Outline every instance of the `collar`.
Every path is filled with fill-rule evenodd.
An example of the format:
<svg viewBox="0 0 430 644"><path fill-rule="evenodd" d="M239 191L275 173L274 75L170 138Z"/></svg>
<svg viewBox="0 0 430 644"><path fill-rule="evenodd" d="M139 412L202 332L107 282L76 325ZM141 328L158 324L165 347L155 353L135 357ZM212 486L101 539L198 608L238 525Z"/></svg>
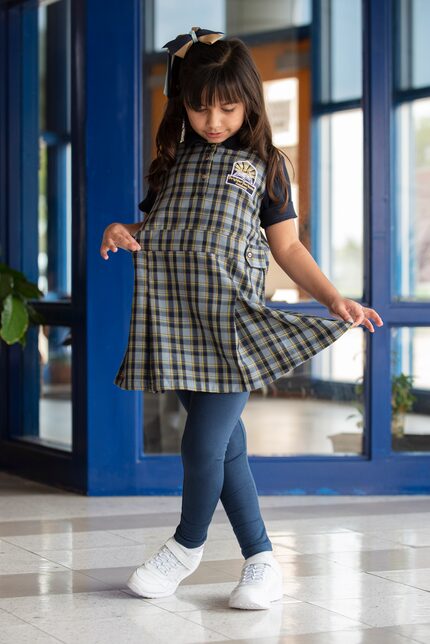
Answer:
<svg viewBox="0 0 430 644"><path fill-rule="evenodd" d="M185 133L184 141L185 145L196 143L201 143L205 145L214 145L210 143L204 138L200 136L195 130L191 129ZM241 148L239 133L235 133L235 134L229 137L220 143L215 144L230 149L237 150Z"/></svg>

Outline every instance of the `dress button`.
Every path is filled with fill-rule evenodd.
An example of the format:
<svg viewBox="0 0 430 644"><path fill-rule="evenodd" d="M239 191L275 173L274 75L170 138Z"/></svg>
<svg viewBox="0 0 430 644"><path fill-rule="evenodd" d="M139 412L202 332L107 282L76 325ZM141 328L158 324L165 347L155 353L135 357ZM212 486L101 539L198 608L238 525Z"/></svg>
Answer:
<svg viewBox="0 0 430 644"><path fill-rule="evenodd" d="M252 252L248 252L247 255L249 258L252 258L253 254Z"/></svg>
<svg viewBox="0 0 430 644"><path fill-rule="evenodd" d="M201 177L203 180L207 179L208 177L208 175L206 174L202 174Z"/></svg>

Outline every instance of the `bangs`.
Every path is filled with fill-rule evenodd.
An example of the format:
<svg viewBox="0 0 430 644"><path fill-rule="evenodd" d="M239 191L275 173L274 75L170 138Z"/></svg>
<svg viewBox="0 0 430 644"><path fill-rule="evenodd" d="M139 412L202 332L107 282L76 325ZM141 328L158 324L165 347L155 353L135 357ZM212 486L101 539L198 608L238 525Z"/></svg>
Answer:
<svg viewBox="0 0 430 644"><path fill-rule="evenodd" d="M233 75L229 75L227 70L218 69L214 70L207 70L207 73L201 73L196 75L187 82L183 94L183 100L186 105L192 109L196 110L203 105L208 106L213 106L217 101L228 104L242 102L246 103L243 87Z"/></svg>

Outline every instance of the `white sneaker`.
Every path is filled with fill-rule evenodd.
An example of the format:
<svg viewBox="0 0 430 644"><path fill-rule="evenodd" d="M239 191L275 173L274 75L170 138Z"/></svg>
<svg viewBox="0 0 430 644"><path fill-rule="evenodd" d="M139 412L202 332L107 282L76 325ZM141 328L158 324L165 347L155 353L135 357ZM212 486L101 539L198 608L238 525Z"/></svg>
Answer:
<svg viewBox="0 0 430 644"><path fill-rule="evenodd" d="M270 603L281 599L283 595L283 589L282 570L272 551L265 551L256 554L246 559L243 565L239 584L235 587L231 593L229 601L229 607L233 608L250 609L266 609L270 608Z"/></svg>
<svg viewBox="0 0 430 644"><path fill-rule="evenodd" d="M205 544L197 548L186 548L177 542L174 537L170 537L162 547L133 572L126 583L127 587L140 596L151 598L156 598L169 596L175 592L180 582L195 571L200 563L202 557Z"/></svg>

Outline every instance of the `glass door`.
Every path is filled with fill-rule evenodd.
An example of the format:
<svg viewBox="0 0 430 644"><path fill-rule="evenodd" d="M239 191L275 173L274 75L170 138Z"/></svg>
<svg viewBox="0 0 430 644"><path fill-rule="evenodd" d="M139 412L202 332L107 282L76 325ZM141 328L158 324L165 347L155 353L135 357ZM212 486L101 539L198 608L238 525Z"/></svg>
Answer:
<svg viewBox="0 0 430 644"><path fill-rule="evenodd" d="M364 301L364 242L363 163L361 1L321 3L315 16L311 2L299 0L295 2L247 3L247 11L240 11L238 2L218 3L212 7L210 16L195 2L186 2L177 18L162 12L163 2L155 2L153 38L147 41L147 111L152 117L146 124L146 155L149 162L155 154L155 135L166 99L163 94L165 55L159 53L163 44L187 25L187 11L192 24L209 24L230 36L238 36L248 44L263 80L266 104L273 134L273 143L285 152L290 160L287 166L292 186L292 198L298 217L296 221L300 239L344 296ZM274 383L252 392L242 416L247 431L249 455L259 457L363 455L364 383L366 356L366 336L361 327L352 330L328 348ZM152 394L144 391L143 450L145 454L178 454L186 415L174 393ZM328 311L293 282L271 256L266 282L266 302L289 310L329 316Z"/></svg>

